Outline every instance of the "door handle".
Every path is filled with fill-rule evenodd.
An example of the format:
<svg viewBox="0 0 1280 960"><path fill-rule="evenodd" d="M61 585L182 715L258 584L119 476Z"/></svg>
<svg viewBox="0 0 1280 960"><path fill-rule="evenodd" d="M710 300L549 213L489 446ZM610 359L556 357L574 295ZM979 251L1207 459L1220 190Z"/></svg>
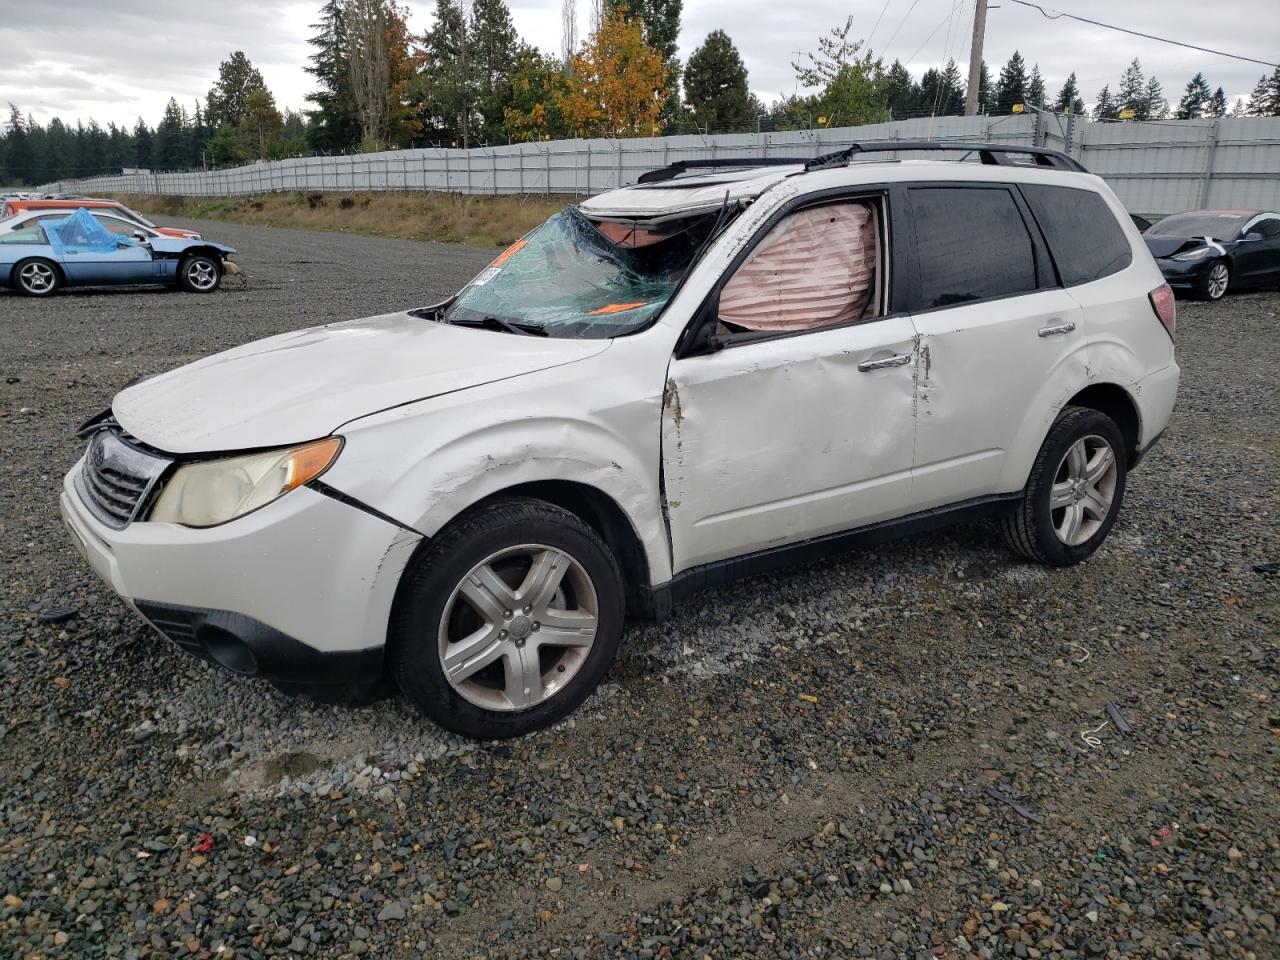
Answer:
<svg viewBox="0 0 1280 960"><path fill-rule="evenodd" d="M902 354L880 359L862 361L858 363L857 367L860 372L866 372L905 365L911 362L912 353Z"/></svg>
<svg viewBox="0 0 1280 960"><path fill-rule="evenodd" d="M1038 330L1038 336L1041 338L1046 338L1051 336L1067 334L1075 329L1075 324L1072 320L1043 327Z"/></svg>

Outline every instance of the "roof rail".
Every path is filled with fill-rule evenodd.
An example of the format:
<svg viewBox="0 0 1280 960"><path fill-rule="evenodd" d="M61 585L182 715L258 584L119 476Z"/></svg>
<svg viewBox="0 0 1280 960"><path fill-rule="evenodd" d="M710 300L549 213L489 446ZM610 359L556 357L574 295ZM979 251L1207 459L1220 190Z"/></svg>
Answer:
<svg viewBox="0 0 1280 960"><path fill-rule="evenodd" d="M994 143L955 141L867 141L850 144L847 148L817 157L806 163L806 171L829 168L846 164L862 153L925 151L941 151L971 153L977 152L983 165L1014 165L1009 154L1031 156L1035 165L1087 173L1087 169L1077 161L1064 153L1046 148Z"/></svg>
<svg viewBox="0 0 1280 960"><path fill-rule="evenodd" d="M748 168L770 166L807 166L815 158L786 158L778 157L756 158L735 157L737 158L699 159L674 161L667 166L649 171L639 176L636 182L640 184L660 182L673 179L686 171L696 169L712 169L738 167Z"/></svg>
<svg viewBox="0 0 1280 960"><path fill-rule="evenodd" d="M656 183L671 180L688 171L699 169L745 168L775 166L803 166L806 172L845 165L862 153L933 151L961 152L967 154L977 152L982 163L990 165L1015 165L1008 155L1032 156L1034 165L1070 171L1088 173L1087 168L1063 152L1045 148L995 143L956 141L867 141L854 143L841 150L810 158L767 157L763 158L735 157L675 161L664 167L648 171L638 177L637 184Z"/></svg>

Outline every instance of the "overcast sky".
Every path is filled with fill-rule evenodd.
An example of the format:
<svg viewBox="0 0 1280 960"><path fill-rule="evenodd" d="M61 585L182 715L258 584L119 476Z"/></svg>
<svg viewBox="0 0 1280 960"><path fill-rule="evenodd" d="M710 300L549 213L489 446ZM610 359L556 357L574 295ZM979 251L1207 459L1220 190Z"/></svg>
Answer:
<svg viewBox="0 0 1280 960"><path fill-rule="evenodd" d="M5 53L0 62L0 104L10 100L45 124L52 116L132 125L140 115L154 126L171 94L188 106L206 95L220 63L232 50L243 50L264 75L280 106L302 107L311 79L303 70L319 0L221 0L217 4L128 0L0 0L0 35ZM816 50L817 37L852 13L857 36L869 37L871 49L887 63L898 57L917 75L953 55L965 73L975 0L855 0L842 6L817 0L685 0L679 50L684 60L714 28L726 29L746 61L751 89L766 100L795 91L794 51ZM1214 87L1222 84L1231 99L1247 96L1265 67L1167 45L1065 20L1046 20L1038 11L1005 1L989 12L985 56L994 71L1017 48L1029 64L1038 62L1052 96L1070 71L1075 70L1087 101L1106 83L1113 87L1133 56L1162 81L1166 95L1175 105L1187 80L1199 69ZM1280 59L1280 0L1069 0L1045 1L1045 7L1263 60ZM509 0L515 25L525 40L546 50L560 52L560 0ZM434 2L409 0L412 27L417 33L429 28ZM577 0L585 36L590 0Z"/></svg>

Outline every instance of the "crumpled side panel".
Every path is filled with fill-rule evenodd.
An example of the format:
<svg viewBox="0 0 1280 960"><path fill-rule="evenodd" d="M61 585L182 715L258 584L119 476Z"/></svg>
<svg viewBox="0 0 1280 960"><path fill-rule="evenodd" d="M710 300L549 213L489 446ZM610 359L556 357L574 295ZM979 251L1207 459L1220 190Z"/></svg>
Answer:
<svg viewBox="0 0 1280 960"><path fill-rule="evenodd" d="M865 314L875 276L877 245L873 206L865 203L848 203L801 210L777 226L754 251L721 292L719 320L751 331L783 331L804 330L857 320Z"/></svg>

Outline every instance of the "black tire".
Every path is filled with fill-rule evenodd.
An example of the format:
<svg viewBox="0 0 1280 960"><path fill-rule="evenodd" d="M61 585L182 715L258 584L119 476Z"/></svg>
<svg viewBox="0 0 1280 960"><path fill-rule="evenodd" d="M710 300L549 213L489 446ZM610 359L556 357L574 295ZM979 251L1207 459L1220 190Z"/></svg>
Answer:
<svg viewBox="0 0 1280 960"><path fill-rule="evenodd" d="M448 730L476 740L508 739L550 726L577 708L603 679L618 649L624 623L624 593L622 577L615 557L596 532L575 515L546 502L529 498L510 498L495 501L463 516L434 537L409 565L398 591L388 634L388 666L395 683L429 717ZM585 656L565 685L542 701L523 709L488 709L463 696L446 677L441 652L440 627L456 591L474 568L498 552L526 544L542 544L567 554L589 579L596 601L596 634Z"/></svg>
<svg viewBox="0 0 1280 960"><path fill-rule="evenodd" d="M1230 285L1231 275L1230 265L1223 259L1218 259L1208 266L1196 281L1194 289L1194 293L1197 299L1205 301L1217 301L1224 297ZM1222 282L1220 286L1216 283L1215 273L1220 271L1222 276Z"/></svg>
<svg viewBox="0 0 1280 960"><path fill-rule="evenodd" d="M179 263L178 278L181 288L192 293L211 293L217 290L221 282L223 271L220 258L206 254L198 253L185 258Z"/></svg>
<svg viewBox="0 0 1280 960"><path fill-rule="evenodd" d="M13 268L10 279L11 286L25 296L40 297L52 296L63 284L63 274L55 262L41 258L29 258L17 263Z"/></svg>
<svg viewBox="0 0 1280 960"><path fill-rule="evenodd" d="M1026 559L1052 566L1070 566L1088 558L1103 542L1114 524L1123 500L1127 474L1127 449L1119 429L1111 418L1096 410L1079 407L1066 407L1059 416L1044 441L1035 461L1022 498L1013 512L1001 520L1001 531L1006 542L1013 551ZM1104 519L1089 521L1098 525L1082 543L1070 544L1059 535L1056 523L1065 515L1049 506L1052 489L1066 465L1067 454L1080 441L1095 437L1109 446L1114 457L1115 477L1110 478L1111 500Z"/></svg>

